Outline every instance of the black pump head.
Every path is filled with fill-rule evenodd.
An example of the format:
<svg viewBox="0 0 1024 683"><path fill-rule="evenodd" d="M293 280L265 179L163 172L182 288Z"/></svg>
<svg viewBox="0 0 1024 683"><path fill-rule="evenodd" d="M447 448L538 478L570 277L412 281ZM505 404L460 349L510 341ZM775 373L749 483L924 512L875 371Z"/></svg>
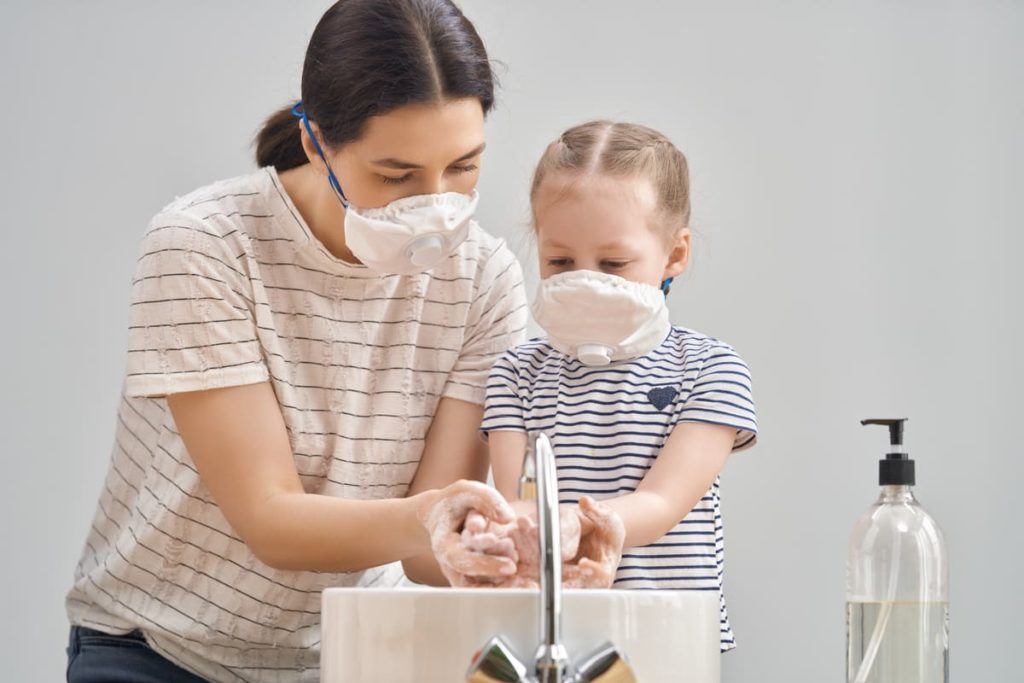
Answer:
<svg viewBox="0 0 1024 683"><path fill-rule="evenodd" d="M898 418L896 419L866 419L861 421L861 425L879 425L888 427L890 434L890 444L894 446L903 446L903 440L904 424L909 418Z"/></svg>
<svg viewBox="0 0 1024 683"><path fill-rule="evenodd" d="M879 485L883 486L892 485L912 485L916 484L915 463L903 449L903 438L904 424L908 418L898 418L896 419L868 419L860 421L862 425L873 425L888 426L890 434L890 444L891 448L885 459L879 460Z"/></svg>

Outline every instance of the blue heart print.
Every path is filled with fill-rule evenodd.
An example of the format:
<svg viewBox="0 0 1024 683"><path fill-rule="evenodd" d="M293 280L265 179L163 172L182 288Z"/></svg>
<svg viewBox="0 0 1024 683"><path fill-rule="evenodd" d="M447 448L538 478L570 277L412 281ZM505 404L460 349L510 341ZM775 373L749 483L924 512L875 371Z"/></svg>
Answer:
<svg viewBox="0 0 1024 683"><path fill-rule="evenodd" d="M673 386L663 386L651 389L647 394L648 399L655 408L660 411L672 403L678 394L677 388Z"/></svg>

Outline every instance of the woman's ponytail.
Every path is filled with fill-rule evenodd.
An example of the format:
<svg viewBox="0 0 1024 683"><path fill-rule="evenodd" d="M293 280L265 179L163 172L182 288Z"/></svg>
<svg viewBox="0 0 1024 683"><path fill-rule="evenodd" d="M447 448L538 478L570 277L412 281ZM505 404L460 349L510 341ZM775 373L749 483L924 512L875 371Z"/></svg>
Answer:
<svg viewBox="0 0 1024 683"><path fill-rule="evenodd" d="M308 160L301 143L299 120L292 115L292 105L288 105L267 118L256 138L256 161L259 167L273 166L281 172L306 164Z"/></svg>

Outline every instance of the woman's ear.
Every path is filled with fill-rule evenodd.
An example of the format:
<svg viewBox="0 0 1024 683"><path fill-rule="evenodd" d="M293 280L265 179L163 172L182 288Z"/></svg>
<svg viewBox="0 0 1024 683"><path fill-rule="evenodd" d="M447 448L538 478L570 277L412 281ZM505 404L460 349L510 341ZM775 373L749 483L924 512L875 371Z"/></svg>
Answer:
<svg viewBox="0 0 1024 683"><path fill-rule="evenodd" d="M677 233L672 243L667 262L662 278L663 280L676 277L682 274L687 267L689 261L691 232L688 228L684 228Z"/></svg>
<svg viewBox="0 0 1024 683"><path fill-rule="evenodd" d="M303 120L298 120L298 125L300 130L301 142L303 149L312 168L316 169L321 175L327 175L327 170L326 165L320 156L308 132L303 124ZM310 126L315 134L319 134L318 126L314 123L310 121Z"/></svg>

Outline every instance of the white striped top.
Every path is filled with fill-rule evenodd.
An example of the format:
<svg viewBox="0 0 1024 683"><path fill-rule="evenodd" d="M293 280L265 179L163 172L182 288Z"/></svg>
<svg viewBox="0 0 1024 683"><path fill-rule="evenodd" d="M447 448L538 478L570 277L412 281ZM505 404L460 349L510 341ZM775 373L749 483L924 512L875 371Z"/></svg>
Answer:
<svg viewBox="0 0 1024 683"><path fill-rule="evenodd" d="M561 502L575 504L584 493L600 500L633 492L656 459L674 427L682 422L701 422L735 427L737 431L733 451L750 447L755 441L757 428L748 367L731 347L710 337L674 326L663 343L645 356L600 367L587 366L551 347L545 340L535 340L508 352L496 364L489 378L483 432L509 430L547 433L555 451ZM723 652L736 646L722 593L724 545L718 478L692 511L663 538L648 546L626 549L613 586L620 588L709 590L718 592L721 602L721 644Z"/></svg>
<svg viewBox="0 0 1024 683"><path fill-rule="evenodd" d="M270 381L281 407L300 478L306 491L352 499L403 497L417 469L432 416L442 396L483 404L487 372L502 352L523 340L527 313L519 264L505 244L474 225L459 251L427 275L383 276L333 257L311 233L270 168L203 188L170 204L150 223L133 281L126 376L108 474L66 604L71 622L116 634L140 627L156 651L201 676L214 681L314 681L318 679L321 590L329 586L389 585L402 577L396 566L343 574L278 570L262 564L233 531L199 479L163 397L174 393Z"/></svg>

